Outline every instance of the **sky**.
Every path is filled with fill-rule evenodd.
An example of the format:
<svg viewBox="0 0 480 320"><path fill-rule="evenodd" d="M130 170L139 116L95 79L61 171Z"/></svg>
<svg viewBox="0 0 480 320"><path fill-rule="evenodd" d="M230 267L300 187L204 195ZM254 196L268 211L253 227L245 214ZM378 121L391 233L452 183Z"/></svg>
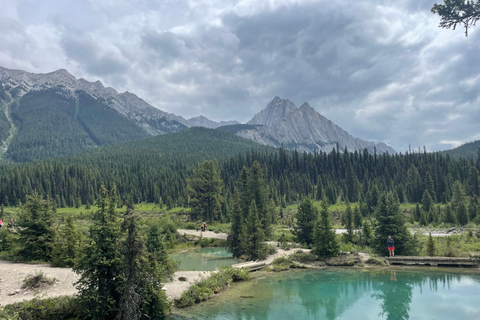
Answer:
<svg viewBox="0 0 480 320"><path fill-rule="evenodd" d="M248 121L276 96L293 101L298 107L305 101L319 112L355 137L370 141L385 142L399 152L426 147L427 151L446 150L480 138L480 27L471 30L466 38L462 29L450 30L438 28L440 18L429 11L436 1L414 0L365 0L361 1L325 0L80 0L0 0L0 66L37 73L45 73L64 68L76 77L92 81L98 80L120 92L130 91L159 109L188 118L203 115L215 121L226 120Z"/></svg>

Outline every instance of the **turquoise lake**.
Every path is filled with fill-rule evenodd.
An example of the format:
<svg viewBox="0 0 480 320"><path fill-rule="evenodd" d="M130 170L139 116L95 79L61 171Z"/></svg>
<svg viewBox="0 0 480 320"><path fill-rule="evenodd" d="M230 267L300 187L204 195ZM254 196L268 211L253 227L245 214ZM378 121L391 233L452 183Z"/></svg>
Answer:
<svg viewBox="0 0 480 320"><path fill-rule="evenodd" d="M187 251L182 253L172 254L170 256L173 260L180 261L179 270L186 271L212 271L218 268L242 262L240 260L232 258L231 252L228 252L226 247L216 247L210 248L206 247Z"/></svg>
<svg viewBox="0 0 480 320"><path fill-rule="evenodd" d="M480 276L477 271L427 268L391 268L377 269L354 269L330 268L323 270L300 270L278 273L257 273L252 280L237 284L207 301L188 308L176 310L168 319L216 319L220 320L235 319L255 320L266 319L276 320L307 319L445 319L480 319Z"/></svg>

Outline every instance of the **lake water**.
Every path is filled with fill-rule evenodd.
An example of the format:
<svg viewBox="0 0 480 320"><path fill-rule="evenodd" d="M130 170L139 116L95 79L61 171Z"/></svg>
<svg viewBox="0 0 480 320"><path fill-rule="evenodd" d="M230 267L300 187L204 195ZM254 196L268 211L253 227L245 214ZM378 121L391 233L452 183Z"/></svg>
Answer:
<svg viewBox="0 0 480 320"><path fill-rule="evenodd" d="M182 253L172 254L169 256L174 260L180 260L179 270L186 271L212 271L220 267L228 266L242 262L237 259L233 259L231 252L228 252L226 247L213 247L209 248L207 247L187 251Z"/></svg>
<svg viewBox="0 0 480 320"><path fill-rule="evenodd" d="M471 271L460 271L448 269L422 268L409 269L392 267L373 270L332 268L323 270L299 270L280 273L267 273L257 274L256 279L237 284L206 302L187 308L176 311L169 319L239 319L258 320L269 319L273 320L312 319L428 319L480 319L480 275Z"/></svg>

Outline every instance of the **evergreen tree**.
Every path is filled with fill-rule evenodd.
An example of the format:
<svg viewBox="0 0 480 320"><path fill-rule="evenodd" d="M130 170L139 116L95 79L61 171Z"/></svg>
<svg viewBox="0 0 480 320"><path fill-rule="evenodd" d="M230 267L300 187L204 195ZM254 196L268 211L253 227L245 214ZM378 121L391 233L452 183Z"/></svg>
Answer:
<svg viewBox="0 0 480 320"><path fill-rule="evenodd" d="M258 216L258 212L255 201L251 202L249 214L245 222L244 227L242 231L242 246L244 249L245 256L250 260L255 260L264 259L266 256L266 250L265 235L263 229L262 224Z"/></svg>
<svg viewBox="0 0 480 320"><path fill-rule="evenodd" d="M66 223L64 227L60 232L55 245L52 263L54 266L65 267L73 267L82 250L83 241L83 237L82 233L78 229L74 222L72 215L69 215L66 220Z"/></svg>
<svg viewBox="0 0 480 320"><path fill-rule="evenodd" d="M98 209L94 214L85 251L74 270L76 273L80 274L80 278L76 285L79 292L79 301L88 317L96 320L105 319L112 319L116 316L119 306L119 301L121 293L122 277L122 257L119 240L120 238L120 227L116 210L116 188L114 187L109 194L104 185L100 189L98 198L96 202Z"/></svg>
<svg viewBox="0 0 480 320"><path fill-rule="evenodd" d="M347 202L346 206L346 210L344 214L345 218L345 225L346 231L344 234L344 239L346 243L352 243L353 241L353 236L354 220L353 213L349 202Z"/></svg>
<svg viewBox="0 0 480 320"><path fill-rule="evenodd" d="M202 161L194 171L194 178L187 180L190 197L191 213L194 219L201 219L211 222L217 218L220 211L223 200L221 195L223 182L220 177L220 173L218 167L214 161Z"/></svg>
<svg viewBox="0 0 480 320"><path fill-rule="evenodd" d="M328 211L328 201L324 198L321 205L320 218L317 222L315 226L314 233L314 237L315 253L320 256L330 257L331 256L335 256L339 254L340 249L337 241L335 232L332 228Z"/></svg>
<svg viewBox="0 0 480 320"><path fill-rule="evenodd" d="M420 221L421 219L421 210L419 205L417 202L414 213L414 217L415 221Z"/></svg>
<svg viewBox="0 0 480 320"><path fill-rule="evenodd" d="M399 208L399 204L395 199L392 193L383 194L380 198L376 213L377 220L376 231L375 229L376 237L374 247L379 254L385 253L387 248L386 243L388 236L392 236L395 242L395 253L399 255L404 255L411 251L414 247L408 247L412 245L411 236L408 230L405 226L404 220Z"/></svg>
<svg viewBox="0 0 480 320"><path fill-rule="evenodd" d="M164 316L169 312L170 308L166 295L161 286L162 275L159 271L158 265L162 261L158 261L154 258L166 259L163 255L167 253L162 243L157 243L160 247L160 251L156 254L152 254L148 252L139 234L138 227L138 215L134 214L134 208L130 203L126 203L127 207L122 228L126 230L127 234L123 244L123 251L124 255L122 292L119 309L116 319L123 320L157 317ZM153 239L149 239L153 245Z"/></svg>
<svg viewBox="0 0 480 320"><path fill-rule="evenodd" d="M423 194L421 202L422 204L422 210L425 212L429 212L433 204L433 201L431 196L428 190L425 190Z"/></svg>
<svg viewBox="0 0 480 320"><path fill-rule="evenodd" d="M472 196L480 196L480 181L478 169L473 166L469 168L468 185L469 195Z"/></svg>
<svg viewBox="0 0 480 320"><path fill-rule="evenodd" d="M434 256L436 252L436 248L435 243L431 234L430 232L428 237L426 247L427 245L426 251L428 256Z"/></svg>
<svg viewBox="0 0 480 320"><path fill-rule="evenodd" d="M297 224L294 230L296 237L298 242L307 246L311 246L313 243L313 236L315 223L318 218L318 211L317 209L309 198L305 198L300 204L296 216Z"/></svg>
<svg viewBox="0 0 480 320"><path fill-rule="evenodd" d="M455 212L454 212L449 204L448 203L445 209L444 220L445 223L451 224L455 224L456 222L456 216Z"/></svg>
<svg viewBox="0 0 480 320"><path fill-rule="evenodd" d="M53 248L56 237L56 231L53 225L54 214L53 213L53 205L51 199L43 200L36 192L27 198L27 202L21 208L19 224L22 228L19 231L19 236L20 248L19 255L25 259L29 260L46 261L50 261L52 257Z"/></svg>
<svg viewBox="0 0 480 320"><path fill-rule="evenodd" d="M362 215L359 207L357 204L354 209L354 226L356 229L360 229L362 226Z"/></svg>
<svg viewBox="0 0 480 320"><path fill-rule="evenodd" d="M235 191L235 193L232 205L231 230L228 236L227 241L230 252L234 255L232 256L237 258L241 256L245 251L242 245L242 237L245 219L244 219L242 210L241 209L239 201L239 193Z"/></svg>
<svg viewBox="0 0 480 320"><path fill-rule="evenodd" d="M463 226L467 225L469 221L468 214L467 206L466 206L465 202L461 202L457 207L456 214L459 225Z"/></svg>
<svg viewBox="0 0 480 320"><path fill-rule="evenodd" d="M363 222L363 240L365 245L370 246L372 243L373 237L373 233L370 222L366 219Z"/></svg>

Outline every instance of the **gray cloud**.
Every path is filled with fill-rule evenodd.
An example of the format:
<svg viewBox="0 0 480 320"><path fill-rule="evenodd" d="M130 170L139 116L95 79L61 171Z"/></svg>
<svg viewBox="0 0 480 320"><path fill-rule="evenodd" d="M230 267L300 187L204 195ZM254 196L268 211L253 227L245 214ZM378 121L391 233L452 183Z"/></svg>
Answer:
<svg viewBox="0 0 480 320"><path fill-rule="evenodd" d="M429 151L450 148L456 144L480 138L478 127L480 116L480 63L478 29L465 39L462 32L438 29L439 18L430 13L431 0L387 1L329 1L325 0L229 1L216 0L204 1L88 1L68 3L52 0L39 3L4 0L0 21L0 65L35 72L48 72L64 67L76 76L92 81L98 80L118 90L134 92L156 107L188 118L202 114L214 120L230 120L247 121L276 95L293 100L298 106L306 100L321 113L355 136L367 140L384 141L400 151L425 145Z"/></svg>

